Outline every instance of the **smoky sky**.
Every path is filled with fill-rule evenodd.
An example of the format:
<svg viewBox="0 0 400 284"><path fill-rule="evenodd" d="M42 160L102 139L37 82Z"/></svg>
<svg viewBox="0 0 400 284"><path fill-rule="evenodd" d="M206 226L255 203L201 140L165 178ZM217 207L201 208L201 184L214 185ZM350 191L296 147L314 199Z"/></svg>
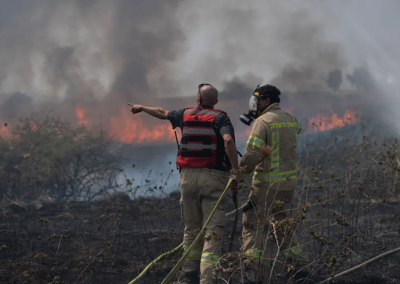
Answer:
<svg viewBox="0 0 400 284"><path fill-rule="evenodd" d="M313 0L305 2L285 1L194 0L190 1L137 0L93 1L86 0L54 1L1 0L0 19L0 103L9 102L12 94L27 94L14 96L10 101L17 104L16 98L24 99L25 104L30 101L27 96L36 104L50 103L73 104L80 101L97 103L97 112L105 116L117 113L126 102L145 104L158 104L157 99L195 96L198 83L214 84L220 91L222 106L230 106L222 101L235 100L238 107L246 106L252 90L259 84L272 83L284 92L331 92L327 82L330 71L341 70L343 80L338 89L356 89L355 83L347 78L354 78L354 70L366 70L379 88L380 103L391 110L394 101L399 102L398 94L400 39L400 20L397 16L400 4L396 1L319 1ZM302 112L311 112L302 101ZM176 107L172 102L167 108ZM241 111L235 109L235 115Z"/></svg>
<svg viewBox="0 0 400 284"><path fill-rule="evenodd" d="M179 53L179 47L185 38L173 13L180 1L125 1L121 0L113 1L38 1L28 4L24 1L16 1L2 6L2 14L7 15L0 23L0 89L3 97L14 92L25 92L39 101L54 100L96 100L100 99L123 102L131 100L136 97L156 96L146 78L151 70L164 62L174 60Z"/></svg>

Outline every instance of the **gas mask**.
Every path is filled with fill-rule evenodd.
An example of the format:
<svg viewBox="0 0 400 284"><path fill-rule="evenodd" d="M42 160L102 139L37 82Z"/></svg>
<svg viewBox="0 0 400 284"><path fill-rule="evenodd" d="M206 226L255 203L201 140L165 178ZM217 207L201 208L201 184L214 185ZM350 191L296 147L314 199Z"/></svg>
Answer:
<svg viewBox="0 0 400 284"><path fill-rule="evenodd" d="M259 85L258 85L255 90L254 90L249 102L249 109L248 113L244 113L240 115L240 121L244 123L245 125L250 126L254 119L256 119L260 114L258 105L259 99L259 94L257 91Z"/></svg>

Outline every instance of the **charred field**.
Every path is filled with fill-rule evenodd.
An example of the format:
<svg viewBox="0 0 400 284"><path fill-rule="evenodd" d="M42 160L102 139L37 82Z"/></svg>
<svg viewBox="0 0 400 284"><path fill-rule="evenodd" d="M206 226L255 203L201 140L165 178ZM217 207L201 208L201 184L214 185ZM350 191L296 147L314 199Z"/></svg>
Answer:
<svg viewBox="0 0 400 284"><path fill-rule="evenodd" d="M52 117L45 117L34 129L28 121L22 121L16 131L16 138L1 138L0 149L1 160L0 263L0 283L129 283L156 257L178 246L182 242L183 225L180 219L179 191L168 192L168 179L175 173L173 165L166 165L163 180L156 180L150 169L145 170L129 166L144 177L140 180L127 176L121 180L121 174L128 170L119 166L120 154L114 144L99 132L90 131L83 127L73 127ZM284 220L263 220L266 229L264 239L265 251L262 267L264 283L294 283L286 273L292 268L278 253L274 233L279 229L289 237L296 234L309 261L307 268L313 277L306 283L317 283L354 267L381 254L400 247L399 192L400 153L398 142L380 127L373 127L368 123L361 122L318 134L304 133L299 144L298 167L298 185L290 217ZM399 253L394 253L344 275L333 279L328 283L398 283L400 279L398 267ZM222 258L217 269L219 277L226 280L231 277L241 284L244 256L239 254L241 241L241 213L240 209L233 253L228 254L228 241L235 214L228 215ZM178 261L178 250L153 265L137 283L160 283ZM249 187L246 182L239 195L239 205L246 203ZM229 200L226 212L234 210L233 204ZM279 208L280 201L275 199L272 206ZM179 274L172 280L179 281Z"/></svg>

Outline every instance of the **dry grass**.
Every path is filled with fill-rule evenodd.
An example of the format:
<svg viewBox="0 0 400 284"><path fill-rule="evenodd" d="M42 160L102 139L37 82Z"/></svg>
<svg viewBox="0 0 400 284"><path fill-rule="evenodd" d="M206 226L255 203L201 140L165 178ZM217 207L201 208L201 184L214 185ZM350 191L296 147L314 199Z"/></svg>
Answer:
<svg viewBox="0 0 400 284"><path fill-rule="evenodd" d="M302 134L299 146L298 165L299 173L298 184L290 217L284 220L266 219L261 221L266 228L264 246L265 252L261 270L264 283L292 283L293 264L285 261L277 251L276 232L281 231L289 238L294 235L298 236L303 249L310 261L306 269L311 272L312 278L322 280L359 264L377 255L400 246L400 230L398 196L400 150L397 139L384 137L387 133L381 128L371 128L367 123L316 135ZM38 209L28 202L13 197L18 196L18 189L5 200L0 219L0 283L127 283L138 275L145 265L162 253L170 250L178 245L182 239L183 224L180 220L179 193L168 195L165 191L168 182L158 185L154 184L151 175L146 175L144 185L127 178L124 184L114 184L113 190L126 192L132 200L114 194L95 202L70 201L66 198L58 202L41 201L43 205ZM398 283L400 279L397 256L393 255L334 281L341 284L352 278L353 283ZM240 253L241 239L235 237L234 253L224 254L215 273L225 283L231 278L241 283L246 276L244 264L252 261ZM178 259L178 254L174 254L157 263L138 283L159 283L168 273ZM16 174L5 170L21 165L39 154L23 150L31 156L19 158L20 164L11 163L3 169L3 176ZM224 238L224 253L228 247L228 239L235 215L230 215ZM239 205L246 203L249 187L247 184L239 193ZM6 184L14 179L3 179L2 191L19 187L16 183ZM275 199L272 210L278 212L281 203ZM166 165L166 181L171 173L171 167ZM43 186L37 186L37 195L42 195ZM156 191L164 198L149 197ZM233 210L233 205L229 204L226 212ZM86 196L88 187L80 193ZM240 224L236 232L239 236L241 229ZM94 187L102 182L93 181ZM28 190L33 190L34 182ZM175 280L179 282L179 274Z"/></svg>

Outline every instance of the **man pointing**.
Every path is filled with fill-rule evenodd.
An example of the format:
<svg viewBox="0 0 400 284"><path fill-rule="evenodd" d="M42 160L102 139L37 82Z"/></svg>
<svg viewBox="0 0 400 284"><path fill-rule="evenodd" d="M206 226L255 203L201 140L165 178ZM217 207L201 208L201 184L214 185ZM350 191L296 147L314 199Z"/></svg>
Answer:
<svg viewBox="0 0 400 284"><path fill-rule="evenodd" d="M231 121L225 112L213 108L218 103L218 91L211 84L202 84L198 86L197 97L197 107L187 108L175 111L168 111L159 107L152 107L129 104L133 114L143 112L160 119L168 119L171 123L174 130L177 126L182 130L181 148L178 154L177 165L180 169L181 201L181 208L182 218L185 225L184 233L183 250L186 251L191 245L212 211L229 180L229 171L238 172L238 162L234 131ZM213 278L213 269L221 255L224 227L226 223L225 210L225 197L220 204L206 229L205 235L190 252L187 260L182 268L186 283L217 283ZM200 279L197 273L200 268ZM231 190L236 190L234 185Z"/></svg>

